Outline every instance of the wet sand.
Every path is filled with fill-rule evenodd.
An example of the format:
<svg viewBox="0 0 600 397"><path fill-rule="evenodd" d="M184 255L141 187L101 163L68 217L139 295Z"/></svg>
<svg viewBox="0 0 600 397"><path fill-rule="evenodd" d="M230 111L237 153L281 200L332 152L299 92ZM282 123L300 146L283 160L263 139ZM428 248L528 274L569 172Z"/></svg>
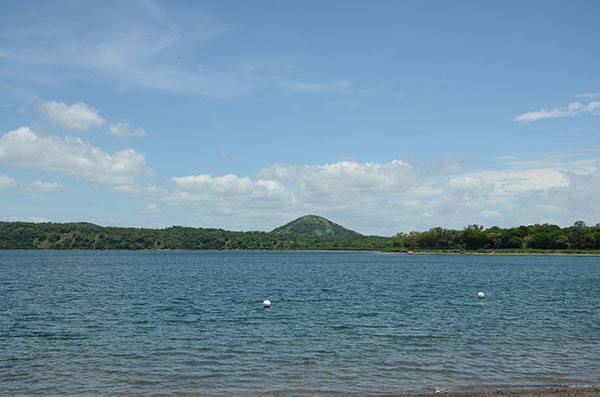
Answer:
<svg viewBox="0 0 600 397"><path fill-rule="evenodd" d="M545 389L511 390L499 390L477 391L462 392L458 391L449 392L396 394L389 395L389 397L430 397L434 396L455 397L485 397L493 396L512 397L543 397L547 396L562 397L600 397L600 387L595 387L593 388L567 388Z"/></svg>

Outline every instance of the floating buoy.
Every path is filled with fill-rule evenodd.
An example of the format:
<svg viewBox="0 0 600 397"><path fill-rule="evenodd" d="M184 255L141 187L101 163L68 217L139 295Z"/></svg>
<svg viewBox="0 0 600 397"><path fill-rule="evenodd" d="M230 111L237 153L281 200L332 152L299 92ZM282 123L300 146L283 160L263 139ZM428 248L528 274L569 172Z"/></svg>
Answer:
<svg viewBox="0 0 600 397"><path fill-rule="evenodd" d="M265 308L269 308L271 306L271 302L268 300L264 300L263 305Z"/></svg>
<svg viewBox="0 0 600 397"><path fill-rule="evenodd" d="M477 296L480 300L481 299L485 298L485 296L484 292L478 292Z"/></svg>

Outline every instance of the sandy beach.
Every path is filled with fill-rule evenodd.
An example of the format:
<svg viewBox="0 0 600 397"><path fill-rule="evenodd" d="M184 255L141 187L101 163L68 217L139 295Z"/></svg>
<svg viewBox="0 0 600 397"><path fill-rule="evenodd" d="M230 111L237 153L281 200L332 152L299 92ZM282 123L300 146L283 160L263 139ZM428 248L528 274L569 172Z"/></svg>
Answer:
<svg viewBox="0 0 600 397"><path fill-rule="evenodd" d="M593 397L600 396L600 387L595 387L591 388L563 388L516 390L499 390L477 391L459 392L461 391L451 392L427 393L419 393L393 394L388 396L407 397L430 397L433 395L437 396L458 397L487 397L492 396L513 397L543 397L547 396L564 397Z"/></svg>

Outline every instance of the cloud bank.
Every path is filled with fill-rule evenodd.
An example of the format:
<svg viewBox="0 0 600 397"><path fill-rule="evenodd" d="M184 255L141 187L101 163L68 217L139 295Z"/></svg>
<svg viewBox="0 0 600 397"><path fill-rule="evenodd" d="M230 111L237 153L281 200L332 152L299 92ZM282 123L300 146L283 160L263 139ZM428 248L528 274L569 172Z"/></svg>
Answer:
<svg viewBox="0 0 600 397"><path fill-rule="evenodd" d="M239 222L244 219L260 230L269 230L283 221L308 213L316 213L342 221L344 225L364 233L392 235L399 231L424 230L437 225L459 229L473 223L506 227L527 223L556 223L567 226L577 219L584 219L589 223L596 223L588 215L596 213L594 196L598 193L600 170L592 155L582 167L581 159L551 165L540 162L535 166L517 168L510 164L503 164L504 168L492 171L462 172L458 175L449 175L441 170L433 176L429 169L418 170L400 160L393 160L388 163L344 161L319 165L301 165L275 164L260 170L254 177L233 175L213 176L206 174L172 177L169 189L148 191L147 199L169 206L193 208L191 217L199 222L205 222L209 219L232 220Z"/></svg>

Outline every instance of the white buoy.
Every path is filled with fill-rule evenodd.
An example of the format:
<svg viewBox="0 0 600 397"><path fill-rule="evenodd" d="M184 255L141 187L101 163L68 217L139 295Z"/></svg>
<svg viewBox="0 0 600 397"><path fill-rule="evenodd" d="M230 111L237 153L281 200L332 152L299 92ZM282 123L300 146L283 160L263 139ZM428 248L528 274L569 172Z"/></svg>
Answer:
<svg viewBox="0 0 600 397"><path fill-rule="evenodd" d="M477 296L480 300L481 299L485 298L485 296L484 292L478 292Z"/></svg>
<svg viewBox="0 0 600 397"><path fill-rule="evenodd" d="M263 305L265 308L269 308L271 306L271 302L268 300L264 300Z"/></svg>

